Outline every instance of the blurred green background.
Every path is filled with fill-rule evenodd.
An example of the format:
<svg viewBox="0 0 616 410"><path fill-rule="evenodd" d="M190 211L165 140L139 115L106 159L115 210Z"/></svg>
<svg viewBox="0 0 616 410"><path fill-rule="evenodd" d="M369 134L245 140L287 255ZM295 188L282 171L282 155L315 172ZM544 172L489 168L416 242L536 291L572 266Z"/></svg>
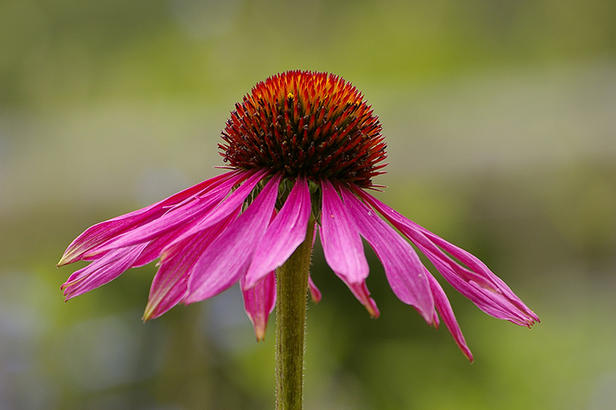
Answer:
<svg viewBox="0 0 616 410"><path fill-rule="evenodd" d="M312 275L324 294L321 304L309 306L305 392L306 409L613 409L616 402L616 32L616 2L601 0L577 1L438 0L433 2L353 1L280 2L163 0L153 1L2 0L0 8L0 409L268 409L273 403L273 317L265 343L256 344L237 287L201 304L178 308L144 326L140 320L155 267L151 265L131 271L109 285L65 304L58 287L75 268L54 268L67 243L89 225L145 205L217 173L219 134L234 103L258 81L283 70L299 68L338 73L362 90L383 122L391 166L376 182L389 186L380 197L409 217L483 258L544 321L530 331L486 316L449 287L445 287L476 361L469 365L445 329L429 329L416 312L394 298L375 255L369 254L372 272L368 282L383 316L373 321L325 264L321 249L315 250Z"/></svg>

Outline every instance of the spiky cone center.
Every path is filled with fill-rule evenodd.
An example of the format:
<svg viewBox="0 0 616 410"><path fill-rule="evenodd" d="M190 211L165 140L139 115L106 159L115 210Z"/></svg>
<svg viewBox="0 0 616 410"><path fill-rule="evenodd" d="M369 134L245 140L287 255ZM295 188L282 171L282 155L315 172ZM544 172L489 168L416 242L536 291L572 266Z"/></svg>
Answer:
<svg viewBox="0 0 616 410"><path fill-rule="evenodd" d="M356 88L340 77L332 74L303 71L290 71L270 77L259 83L234 108L222 134L223 143L218 146L225 162L232 167L242 169L267 169L273 173L277 172L291 179L301 175L315 182L326 179L343 183L351 183L364 188L372 186L372 178L381 173L386 155L386 147L378 118Z"/></svg>

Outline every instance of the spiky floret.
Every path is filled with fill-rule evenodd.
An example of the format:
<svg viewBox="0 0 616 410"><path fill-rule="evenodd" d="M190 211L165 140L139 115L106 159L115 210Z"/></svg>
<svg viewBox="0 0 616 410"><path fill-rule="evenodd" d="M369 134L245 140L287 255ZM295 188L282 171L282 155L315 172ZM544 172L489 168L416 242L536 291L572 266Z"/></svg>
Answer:
<svg viewBox="0 0 616 410"><path fill-rule="evenodd" d="M226 162L232 167L244 169L267 169L290 178L302 176L315 181L325 179L367 187L372 186L371 178L384 172L378 171L385 166L382 162L386 157L386 147L378 118L356 88L340 77L332 74L303 71L289 71L271 77L259 83L236 106L222 133L223 143L219 144L220 152Z"/></svg>

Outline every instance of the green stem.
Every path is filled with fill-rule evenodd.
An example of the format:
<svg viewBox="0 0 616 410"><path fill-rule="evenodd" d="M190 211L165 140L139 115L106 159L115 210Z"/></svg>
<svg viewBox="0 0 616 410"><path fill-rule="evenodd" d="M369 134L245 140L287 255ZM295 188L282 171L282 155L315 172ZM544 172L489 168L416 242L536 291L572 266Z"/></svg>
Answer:
<svg viewBox="0 0 616 410"><path fill-rule="evenodd" d="M304 242L298 247L290 257L277 271L276 338L276 410L302 410L304 337L308 280L314 225L314 219L310 218Z"/></svg>

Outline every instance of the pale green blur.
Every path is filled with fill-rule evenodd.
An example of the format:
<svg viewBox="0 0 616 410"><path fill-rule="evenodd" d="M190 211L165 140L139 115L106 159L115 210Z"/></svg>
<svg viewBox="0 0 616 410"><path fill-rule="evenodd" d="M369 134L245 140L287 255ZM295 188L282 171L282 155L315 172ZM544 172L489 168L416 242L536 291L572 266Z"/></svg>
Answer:
<svg viewBox="0 0 616 410"><path fill-rule="evenodd" d="M58 1L4 0L0 5L0 409L267 409L273 407L273 317L264 343L256 344L237 287L207 302L179 308L144 326L140 321L155 266L133 270L109 285L64 304L59 286L76 267L54 268L66 245L88 225L143 206L217 173L219 134L233 105L258 81L280 71L296 68L335 72L359 87L382 120L389 147L389 172L374 182L389 186L379 197L419 223L479 256L540 316L543 322L530 331L486 316L447 285L446 289L476 361L470 365L458 350L444 326L437 331L425 325L416 311L396 300L373 253L369 253L372 271L368 284L380 308L382 317L374 321L326 266L320 248L313 257L313 278L324 294L321 304L309 306L305 409L485 409L596 410L613 408L616 398L616 126L616 2L606 1L460 1L410 2L324 1L304 3L232 1Z"/></svg>

